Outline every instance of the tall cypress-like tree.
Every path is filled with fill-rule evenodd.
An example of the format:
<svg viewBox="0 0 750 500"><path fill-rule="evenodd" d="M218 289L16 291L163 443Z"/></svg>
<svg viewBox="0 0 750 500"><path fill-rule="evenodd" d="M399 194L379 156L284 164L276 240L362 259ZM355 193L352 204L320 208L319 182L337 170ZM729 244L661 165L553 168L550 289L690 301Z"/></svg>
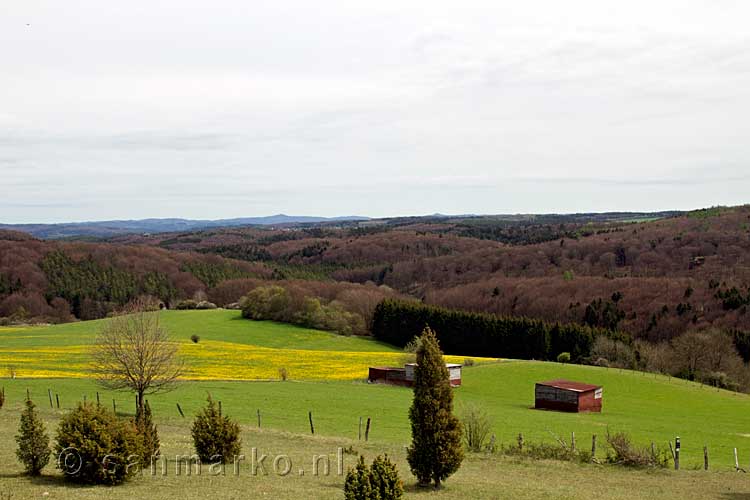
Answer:
<svg viewBox="0 0 750 500"><path fill-rule="evenodd" d="M16 453L18 458L24 465L26 473L33 476L38 476L43 468L48 464L51 451L49 445L49 438L46 432L44 424L37 414L34 403L28 398L25 403L26 406L21 416L19 429L19 433L15 438L18 445Z"/></svg>
<svg viewBox="0 0 750 500"><path fill-rule="evenodd" d="M412 443L406 455L412 472L423 486L434 482L436 489L440 487L442 481L458 470L464 457L462 446L462 429L458 418L453 415L453 395L448 373L436 336L428 326L421 335L421 344L417 352L417 365L415 369L414 396L409 415L412 429Z"/></svg>
<svg viewBox="0 0 750 500"><path fill-rule="evenodd" d="M160 454L160 442L156 425L153 421L152 412L147 400L144 405L139 405L137 409L135 422L138 433L141 437L143 442L143 463L146 467L154 459L158 458ZM142 411L139 409L143 407Z"/></svg>

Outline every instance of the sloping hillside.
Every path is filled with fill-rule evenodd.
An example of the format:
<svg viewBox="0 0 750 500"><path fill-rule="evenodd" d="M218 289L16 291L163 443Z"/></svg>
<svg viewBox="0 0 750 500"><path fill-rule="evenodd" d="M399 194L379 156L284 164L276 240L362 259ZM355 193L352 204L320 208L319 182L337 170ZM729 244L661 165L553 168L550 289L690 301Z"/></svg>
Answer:
<svg viewBox="0 0 750 500"><path fill-rule="evenodd" d="M389 287L430 303L454 308L621 329L637 337L657 341L670 339L690 329L718 328L750 330L750 288L750 206L700 210L684 214L659 214L655 221L643 214L559 216L477 217L453 218L438 216L278 229L252 227L220 228L194 232L120 236L99 244L41 242L7 231L0 242L0 302L0 316L9 315L20 306L37 311L66 307L56 296L72 304L75 294L58 292L45 261L58 257L57 267L71 267L60 258L60 251L80 264L88 258L96 268L91 286L109 288L101 269L124 269L135 293L154 291L145 281L155 281L168 288L155 294L160 297L188 297L199 291L210 291L232 277L233 287L224 287L216 300L224 304L236 301L261 280L303 279L324 282L372 283ZM97 292L95 301L111 302L111 296ZM236 281L254 277L252 283ZM95 317L77 312L76 317Z"/></svg>
<svg viewBox="0 0 750 500"><path fill-rule="evenodd" d="M316 277L344 281L381 283L434 304L463 309L513 315L523 315L552 321L583 322L620 329L654 341L672 338L688 329L709 327L750 329L750 316L745 312L750 296L750 206L700 210L659 219L602 217L550 216L512 220L491 218L395 220L388 224L359 223L347 228L317 227L283 231L240 229L166 235L155 238L130 237L123 241L222 255L271 265L282 275L290 269L317 270ZM612 312L605 319L601 312L608 308Z"/></svg>

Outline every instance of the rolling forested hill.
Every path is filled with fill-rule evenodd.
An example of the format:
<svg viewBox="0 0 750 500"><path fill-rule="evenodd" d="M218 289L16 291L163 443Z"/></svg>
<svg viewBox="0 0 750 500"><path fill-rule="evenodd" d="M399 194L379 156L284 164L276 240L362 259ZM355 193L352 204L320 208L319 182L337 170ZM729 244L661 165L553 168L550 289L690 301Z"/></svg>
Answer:
<svg viewBox="0 0 750 500"><path fill-rule="evenodd" d="M97 243L40 241L18 232L0 232L0 316L11 316L22 306L27 317L53 315L62 318L67 307L76 317L97 317L113 305L139 294L154 295L167 303L205 293L220 305L236 301L246 292L266 282L293 283L329 301L358 283L380 296L396 293L446 307L619 329L636 337L656 341L670 339L688 330L715 326L724 329L750 330L747 308L750 300L750 206L700 210L684 214L588 214L569 216L427 217L312 224L281 228L238 227L149 235L139 234L116 236Z"/></svg>

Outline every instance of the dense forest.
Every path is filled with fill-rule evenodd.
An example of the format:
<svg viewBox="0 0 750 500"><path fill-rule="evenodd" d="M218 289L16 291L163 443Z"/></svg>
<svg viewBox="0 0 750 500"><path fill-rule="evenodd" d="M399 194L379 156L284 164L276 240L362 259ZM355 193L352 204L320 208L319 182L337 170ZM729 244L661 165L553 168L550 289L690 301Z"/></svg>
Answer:
<svg viewBox="0 0 750 500"><path fill-rule="evenodd" d="M443 351L450 354L519 359L556 360L562 353L567 353L572 361L580 363L591 357L594 343L600 335L626 344L631 341L628 336L612 330L572 324L549 323L539 320L515 316L502 316L454 310L398 300L386 299L379 303L373 315L372 334L380 340L403 347L414 339L414 331L420 331L428 326L435 331Z"/></svg>
<svg viewBox="0 0 750 500"><path fill-rule="evenodd" d="M228 260L218 256L184 252L172 252L157 248L103 244L50 242L37 240L19 233L0 231L0 316L15 322L34 321L64 322L76 319L91 319L103 317L113 310L140 296L149 296L161 301L167 306L181 298L191 297L228 280L242 278L270 278L272 272L261 264Z"/></svg>
<svg viewBox="0 0 750 500"><path fill-rule="evenodd" d="M169 249L213 254L267 265L276 279L309 279L384 285L424 302L445 307L510 316L524 316L552 322L577 323L626 331L634 337L657 341L668 340L688 330L711 327L750 330L750 288L750 206L740 206L650 217L646 214L600 214L596 215L453 218L437 217L355 222L339 225L318 225L293 229L239 228L201 232L115 238L112 243L146 245Z"/></svg>
<svg viewBox="0 0 750 500"><path fill-rule="evenodd" d="M682 214L591 214L546 216L448 217L440 216L296 225L292 227L234 227L176 233L120 235L95 242L38 240L19 232L0 232L0 317L57 320L98 317L137 295L153 295L168 306L182 299L206 296L219 305L232 304L257 287L276 283L320 298L325 306L342 293L351 296L365 292L381 297L402 296L433 305L454 309L616 330L654 342L672 339L687 331L714 328L750 332L750 206L698 210Z"/></svg>

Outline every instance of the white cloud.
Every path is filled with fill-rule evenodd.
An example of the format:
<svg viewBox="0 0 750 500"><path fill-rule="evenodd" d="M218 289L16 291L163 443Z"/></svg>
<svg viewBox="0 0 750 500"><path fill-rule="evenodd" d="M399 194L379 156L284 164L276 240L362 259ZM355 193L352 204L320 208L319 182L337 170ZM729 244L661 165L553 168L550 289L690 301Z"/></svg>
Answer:
<svg viewBox="0 0 750 500"><path fill-rule="evenodd" d="M318 2L285 1L256 5L237 0L133 2L6 0L0 26L0 111L0 192L3 222L158 216L217 217L286 213L394 215L403 213L668 209L745 202L750 182L745 175L750 156L747 117L750 112L750 41L745 26L750 6L742 1L516 2Z"/></svg>

